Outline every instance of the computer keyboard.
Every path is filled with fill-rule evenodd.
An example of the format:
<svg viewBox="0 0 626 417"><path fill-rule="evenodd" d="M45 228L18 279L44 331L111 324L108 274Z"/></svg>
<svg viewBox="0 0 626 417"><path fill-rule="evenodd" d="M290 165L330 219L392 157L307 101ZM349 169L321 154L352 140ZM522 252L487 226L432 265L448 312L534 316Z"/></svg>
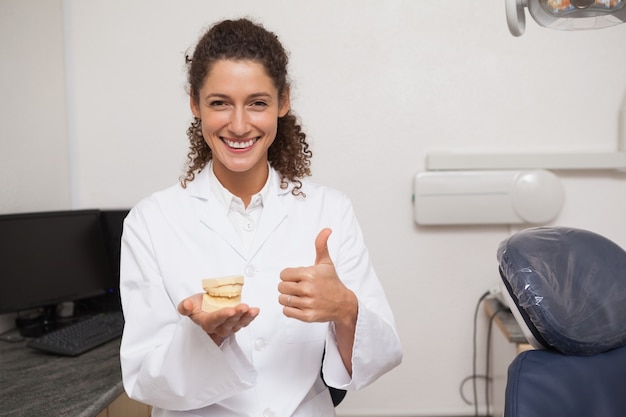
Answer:
<svg viewBox="0 0 626 417"><path fill-rule="evenodd" d="M27 343L28 347L64 356L76 356L107 342L121 336L124 325L124 319L121 311L100 313L91 317L52 331L34 339Z"/></svg>

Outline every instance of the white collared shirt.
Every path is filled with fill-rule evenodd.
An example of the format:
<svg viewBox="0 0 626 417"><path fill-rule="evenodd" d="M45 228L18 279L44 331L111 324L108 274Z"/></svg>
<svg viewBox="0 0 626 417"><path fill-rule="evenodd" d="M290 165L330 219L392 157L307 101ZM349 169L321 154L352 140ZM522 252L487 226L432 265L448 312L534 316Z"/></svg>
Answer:
<svg viewBox="0 0 626 417"><path fill-rule="evenodd" d="M268 163L268 178L260 191L252 196L251 200L247 208L241 198L233 194L223 186L214 173L212 160L210 161L205 169L208 169L210 185L217 199L223 206L226 211L227 216L243 242L247 252L249 253L256 233L263 209L263 202L267 197L270 187L270 168Z"/></svg>

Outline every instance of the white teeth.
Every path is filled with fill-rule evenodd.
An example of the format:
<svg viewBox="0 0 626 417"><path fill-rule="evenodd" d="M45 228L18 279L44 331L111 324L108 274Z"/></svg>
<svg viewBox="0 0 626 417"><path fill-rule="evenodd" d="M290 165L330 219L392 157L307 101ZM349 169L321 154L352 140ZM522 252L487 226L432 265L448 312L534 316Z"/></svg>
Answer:
<svg viewBox="0 0 626 417"><path fill-rule="evenodd" d="M224 139L224 141L229 147L238 149L242 149L247 148L251 146L255 143L256 139L252 139L248 141L244 142L231 141L226 139Z"/></svg>

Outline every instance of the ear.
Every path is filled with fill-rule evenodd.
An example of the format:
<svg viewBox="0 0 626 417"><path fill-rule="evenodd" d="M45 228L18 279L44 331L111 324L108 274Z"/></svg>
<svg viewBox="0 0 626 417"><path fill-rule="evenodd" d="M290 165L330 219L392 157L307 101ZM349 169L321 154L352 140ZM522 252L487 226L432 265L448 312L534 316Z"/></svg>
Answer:
<svg viewBox="0 0 626 417"><path fill-rule="evenodd" d="M190 98L190 108L193 114L196 118L200 119L200 111L198 103L194 97L194 95L190 92L189 96Z"/></svg>
<svg viewBox="0 0 626 417"><path fill-rule="evenodd" d="M278 116L282 117L286 115L290 109L290 92L289 87L286 87L284 92L280 100Z"/></svg>

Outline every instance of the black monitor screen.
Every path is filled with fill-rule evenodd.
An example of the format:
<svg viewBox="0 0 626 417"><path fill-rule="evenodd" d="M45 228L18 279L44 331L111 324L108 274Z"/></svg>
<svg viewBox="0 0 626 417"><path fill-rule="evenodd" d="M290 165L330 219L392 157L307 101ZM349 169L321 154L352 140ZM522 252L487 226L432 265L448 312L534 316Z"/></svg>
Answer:
<svg viewBox="0 0 626 417"><path fill-rule="evenodd" d="M107 293L115 284L101 223L99 210L74 210L65 211L0 215L0 313L17 312L38 307L45 307L67 301L72 301L91 297Z"/></svg>

